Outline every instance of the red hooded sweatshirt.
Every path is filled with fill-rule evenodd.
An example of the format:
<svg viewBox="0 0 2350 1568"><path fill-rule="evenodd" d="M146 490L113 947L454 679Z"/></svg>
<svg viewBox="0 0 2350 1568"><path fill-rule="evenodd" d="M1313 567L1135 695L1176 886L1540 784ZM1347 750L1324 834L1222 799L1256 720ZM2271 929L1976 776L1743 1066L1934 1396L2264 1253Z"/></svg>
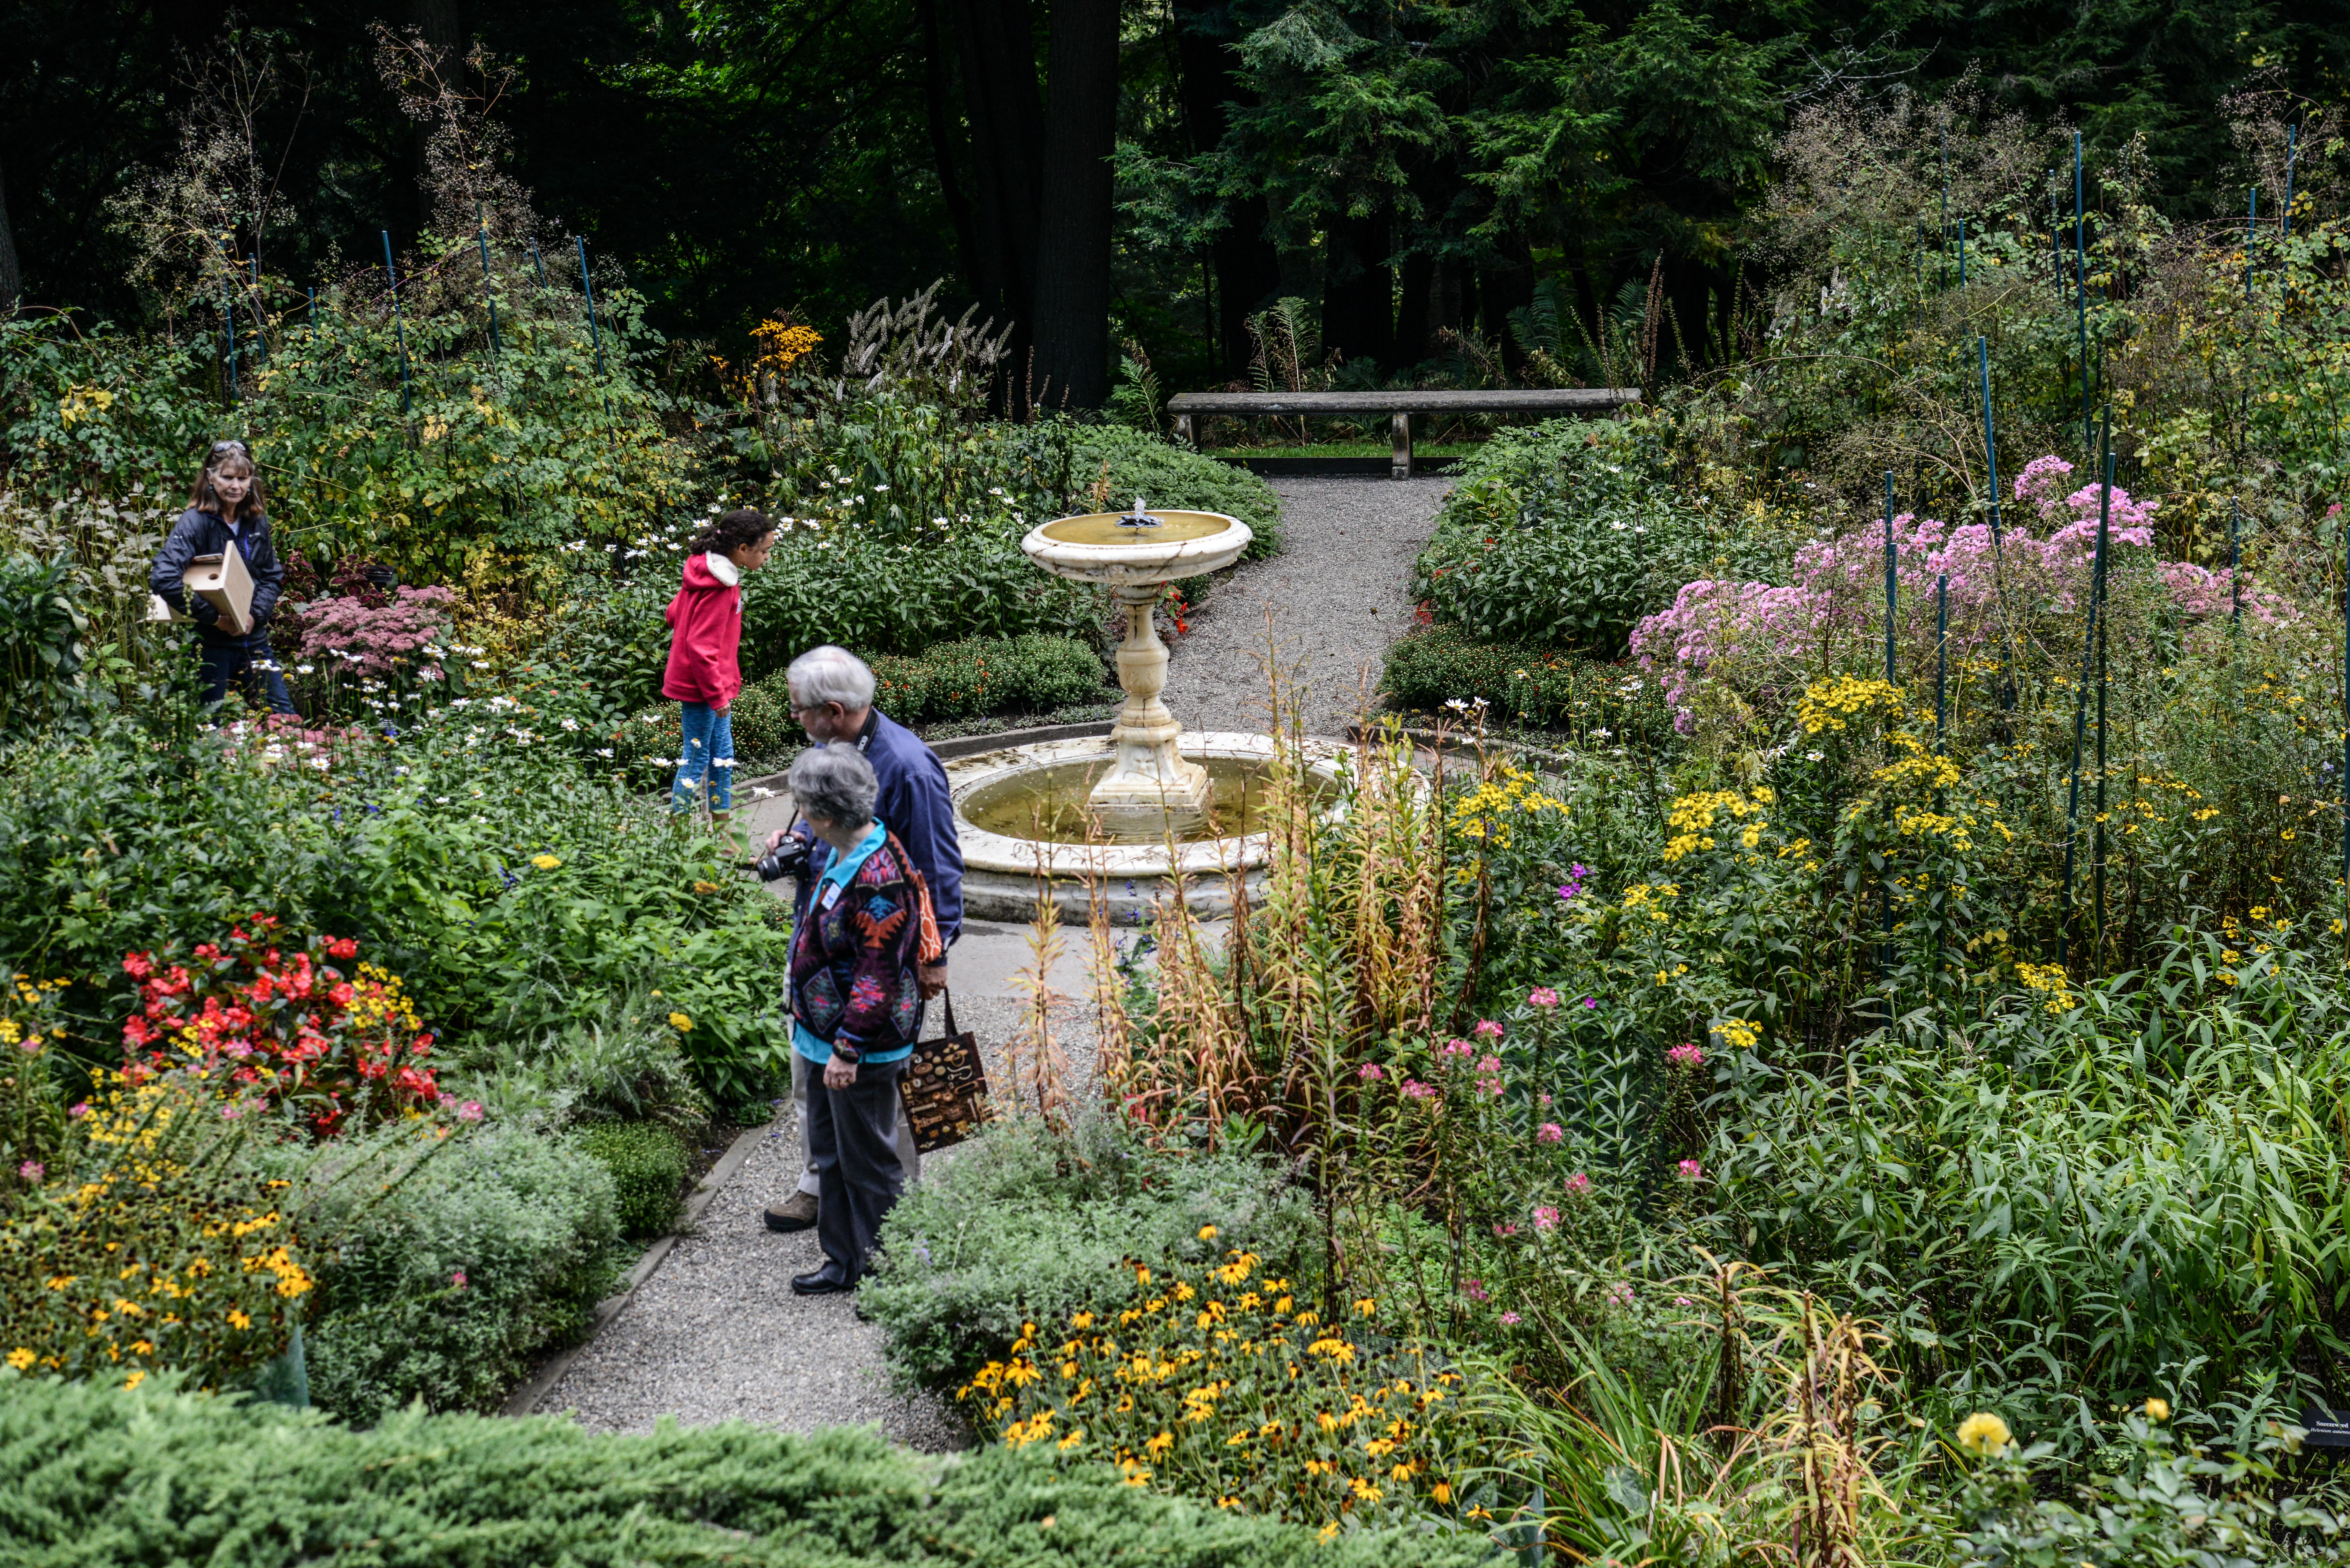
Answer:
<svg viewBox="0 0 2350 1568"><path fill-rule="evenodd" d="M666 618L673 632L662 690L669 700L705 703L716 708L729 707L743 686L737 659L742 623L741 572L728 557L712 553L690 556L684 564L681 587L667 607Z"/></svg>

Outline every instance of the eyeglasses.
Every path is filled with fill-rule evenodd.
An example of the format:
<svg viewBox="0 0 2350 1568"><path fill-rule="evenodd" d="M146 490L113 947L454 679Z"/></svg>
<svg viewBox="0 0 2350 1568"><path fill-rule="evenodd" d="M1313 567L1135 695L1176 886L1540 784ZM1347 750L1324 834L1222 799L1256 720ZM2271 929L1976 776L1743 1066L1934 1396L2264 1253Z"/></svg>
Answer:
<svg viewBox="0 0 2350 1568"><path fill-rule="evenodd" d="M250 450L246 443L240 440L229 439L214 442L210 449L210 455L217 456L226 452L235 452L250 458Z"/></svg>

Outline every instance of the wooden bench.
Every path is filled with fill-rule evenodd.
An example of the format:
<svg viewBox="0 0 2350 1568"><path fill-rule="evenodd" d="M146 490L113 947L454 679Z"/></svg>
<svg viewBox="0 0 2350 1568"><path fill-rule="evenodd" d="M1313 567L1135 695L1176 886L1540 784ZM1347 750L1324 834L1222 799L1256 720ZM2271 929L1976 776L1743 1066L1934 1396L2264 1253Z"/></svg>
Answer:
<svg viewBox="0 0 2350 1568"><path fill-rule="evenodd" d="M1388 414L1393 445L1390 477L1407 480L1412 473L1411 421L1412 414L1515 413L1596 417L1640 400L1638 389L1565 389L1486 390L1436 389L1342 392L1185 393L1170 398L1168 406L1178 438L1198 446L1196 418L1219 414L1252 418L1285 415L1360 418Z"/></svg>

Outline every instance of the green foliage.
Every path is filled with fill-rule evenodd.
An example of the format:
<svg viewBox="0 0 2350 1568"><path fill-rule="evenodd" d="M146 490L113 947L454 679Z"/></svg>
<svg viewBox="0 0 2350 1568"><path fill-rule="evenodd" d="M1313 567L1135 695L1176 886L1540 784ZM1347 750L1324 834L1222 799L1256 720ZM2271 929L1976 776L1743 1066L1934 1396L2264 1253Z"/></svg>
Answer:
<svg viewBox="0 0 2350 1568"><path fill-rule="evenodd" d="M684 1053L666 998L638 989L604 997L601 1008L535 1037L505 1036L467 1054L464 1064L473 1082L496 1114L558 1130L580 1122L658 1120L689 1136L709 1120L711 1106Z"/></svg>
<svg viewBox="0 0 2350 1568"><path fill-rule="evenodd" d="M1228 1156L1180 1160L1147 1160L1132 1137L1102 1118L1082 1122L1072 1144L1027 1118L993 1122L951 1164L905 1194L886 1220L879 1269L860 1288L859 1307L886 1332L893 1374L910 1384L941 1389L960 1382L1021 1336L1024 1321L1064 1323L1070 1314L1122 1298L1128 1283L1117 1272L1123 1257L1218 1259L1225 1247L1247 1247L1274 1267L1295 1253L1307 1217L1302 1199L1248 1159ZM1218 1228L1212 1245L1198 1234L1206 1224Z"/></svg>
<svg viewBox="0 0 2350 1568"><path fill-rule="evenodd" d="M1619 666L1602 664L1543 645L1482 642L1458 627L1434 626L1401 639L1388 649L1383 690L1399 706L1428 712L1455 701L1487 703L1486 720L1564 732L1577 743L1668 744L1671 720L1654 688Z"/></svg>
<svg viewBox="0 0 2350 1568"><path fill-rule="evenodd" d="M320 1204L321 1227L339 1241L333 1260L318 1266L318 1296L305 1335L312 1399L322 1407L354 1420L374 1420L419 1398L433 1409L493 1409L518 1380L534 1353L579 1334L596 1301L610 1288L621 1265L614 1182L605 1165L572 1141L488 1121L437 1153L381 1201L361 1183L339 1188ZM307 1158L327 1168L346 1157L329 1144Z"/></svg>
<svg viewBox="0 0 2350 1568"><path fill-rule="evenodd" d="M1555 421L1531 429L1499 431L1482 454L1468 462L1440 512L1436 533L1416 564L1414 589L1442 624L1456 625L1479 640L1570 649L1603 658L1618 657L1637 619L1669 601L1681 583L1708 575L1767 576L1773 556L1772 546L1688 505L1657 481L1650 439L1638 425Z"/></svg>
<svg viewBox="0 0 2350 1568"><path fill-rule="evenodd" d="M16 1568L99 1561L131 1568L232 1556L253 1568L286 1568L368 1542L375 1561L405 1568L476 1561L567 1562L590 1568L684 1568L716 1559L782 1568L881 1568L885 1564L1164 1564L1168 1568L1378 1568L1403 1558L1435 1568L1470 1568L1490 1555L1487 1541L1361 1530L1325 1545L1311 1532L1134 1489L1099 1468L1058 1471L1048 1462L994 1448L964 1459L930 1460L892 1447L877 1432L845 1428L802 1438L733 1424L632 1435L591 1434L560 1416L519 1420L400 1412L362 1431L309 1413L174 1392L16 1380L0 1370L0 1442L21 1495L0 1560Z"/></svg>
<svg viewBox="0 0 2350 1568"><path fill-rule="evenodd" d="M2106 1453L2121 1460L2120 1473L2097 1473L2070 1501L2046 1495L2033 1470L2053 1450L2043 1443L2022 1449L2010 1441L1967 1469L1950 1511L1940 1521L1954 1563L1970 1568L2246 1568L2263 1563L2334 1560L2342 1516L2317 1504L2284 1469L2288 1444L2265 1433L2251 1455L2232 1451L2217 1456L2140 1411L2125 1416Z"/></svg>
<svg viewBox="0 0 2350 1568"><path fill-rule="evenodd" d="M1077 639L1033 634L1008 639L968 639L942 644L912 656L883 656L874 660L878 706L902 722L967 717L997 711L1044 711L1106 699L1106 678L1102 660L1092 646Z"/></svg>
<svg viewBox="0 0 2350 1568"><path fill-rule="evenodd" d="M666 1233L674 1224L682 1208L681 1188L689 1172L688 1152L674 1128L661 1122L599 1122L588 1125L576 1135L581 1148L605 1168L610 1177L620 1228L629 1237L646 1238Z"/></svg>
<svg viewBox="0 0 2350 1568"><path fill-rule="evenodd" d="M77 700L76 684L86 657L84 640L89 622L73 598L72 564L62 555L45 561L13 554L0 555L0 733L22 732L72 709Z"/></svg>
<svg viewBox="0 0 2350 1568"><path fill-rule="evenodd" d="M74 981L68 1011L78 1050L95 1061L119 1061L119 1024L132 993L119 966L124 951L209 939L257 909L277 914L289 928L356 935L372 959L400 976L442 1052L463 1060L498 1040L539 1035L600 1016L609 992L658 989L693 1025L680 1039L705 1090L724 1105L768 1098L789 1050L774 983L786 943L781 907L723 864L718 846L563 749L562 713L501 696L418 722L395 743L352 736L277 764L247 738L225 732L171 744L172 713L111 722L87 739L44 738L8 752L0 797L8 860L0 882L0 948Z"/></svg>

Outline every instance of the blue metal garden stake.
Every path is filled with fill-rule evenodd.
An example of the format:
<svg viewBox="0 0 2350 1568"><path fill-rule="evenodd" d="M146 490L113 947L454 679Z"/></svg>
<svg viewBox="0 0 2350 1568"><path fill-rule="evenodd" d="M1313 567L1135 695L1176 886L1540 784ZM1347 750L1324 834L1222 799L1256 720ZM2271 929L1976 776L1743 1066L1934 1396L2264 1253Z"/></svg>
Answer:
<svg viewBox="0 0 2350 1568"><path fill-rule="evenodd" d="M2089 607L2089 623L2085 634L2076 696L2076 708L2066 817L2062 900L2060 905L2057 962L2061 969L2066 962L2075 865L2081 763L2085 737L2088 693L2103 604L2096 589L2103 584L2106 526L2101 515Z"/></svg>
<svg viewBox="0 0 2350 1568"><path fill-rule="evenodd" d="M236 371L236 346L234 319L233 297L229 285L224 277L223 288L228 397L232 407L240 400Z"/></svg>
<svg viewBox="0 0 2350 1568"><path fill-rule="evenodd" d="M2102 481L2099 525L2092 592L2096 604L2097 722L2095 763L2097 771L2095 803L2094 898L2092 964L2096 960L2095 943L2101 943L2106 919L2106 865L2107 764L2108 618L2102 613L2106 601L2107 532L2116 462L2110 447L2110 409L2108 405L2103 425Z"/></svg>
<svg viewBox="0 0 2350 1568"><path fill-rule="evenodd" d="M584 293L588 303L591 327L591 337L595 346L597 370L600 381L606 376L605 363L600 343L600 337L583 236L575 236L577 244ZM611 413L608 391L604 397L604 406L608 420Z"/></svg>
<svg viewBox="0 0 2350 1568"><path fill-rule="evenodd" d="M1894 535L1894 483L1891 470L1886 472L1885 550L1885 617L1884 630L1887 681L1888 685L1897 684L1895 646L1895 620L1898 593L1896 545Z"/></svg>
<svg viewBox="0 0 2350 1568"><path fill-rule="evenodd" d="M1948 573L1942 572L1937 577L1937 629L1936 740L1938 755L1947 751L1947 646Z"/></svg>
<svg viewBox="0 0 2350 1568"><path fill-rule="evenodd" d="M401 412L404 418L411 410L411 397L410 363L405 346L403 320L397 291L396 275L388 231L382 231L382 243L386 259L388 285L393 309L401 378Z"/></svg>
<svg viewBox="0 0 2350 1568"><path fill-rule="evenodd" d="M2076 240L2076 308L2080 369L2083 381L2084 438L2085 449L2095 449L2095 432L2091 410L2093 390L2085 327L2085 225L2080 132L2074 135Z"/></svg>
<svg viewBox="0 0 2350 1568"><path fill-rule="evenodd" d="M488 309L490 343L494 354L502 350L500 339L489 253L487 249L485 218L476 230L484 276L484 295Z"/></svg>
<svg viewBox="0 0 2350 1568"><path fill-rule="evenodd" d="M2240 501L2231 497L2230 529L2230 566L2231 587L2231 626L2241 628L2241 581L2239 530L2240 521Z"/></svg>
<svg viewBox="0 0 2350 1568"><path fill-rule="evenodd" d="M2001 499L2002 493L1996 462L1995 429L1989 369L1987 337L1979 336L1978 345L1990 503L1990 524L1995 563L1999 560L2002 549Z"/></svg>
<svg viewBox="0 0 2350 1568"><path fill-rule="evenodd" d="M2253 278L2252 255L2257 228L2257 184L2248 188L2248 221L2246 244L2245 292L2247 298L2251 297Z"/></svg>
<svg viewBox="0 0 2350 1568"><path fill-rule="evenodd" d="M547 280L542 265L538 248L534 238L530 243L530 254L541 288L548 286Z"/></svg>

